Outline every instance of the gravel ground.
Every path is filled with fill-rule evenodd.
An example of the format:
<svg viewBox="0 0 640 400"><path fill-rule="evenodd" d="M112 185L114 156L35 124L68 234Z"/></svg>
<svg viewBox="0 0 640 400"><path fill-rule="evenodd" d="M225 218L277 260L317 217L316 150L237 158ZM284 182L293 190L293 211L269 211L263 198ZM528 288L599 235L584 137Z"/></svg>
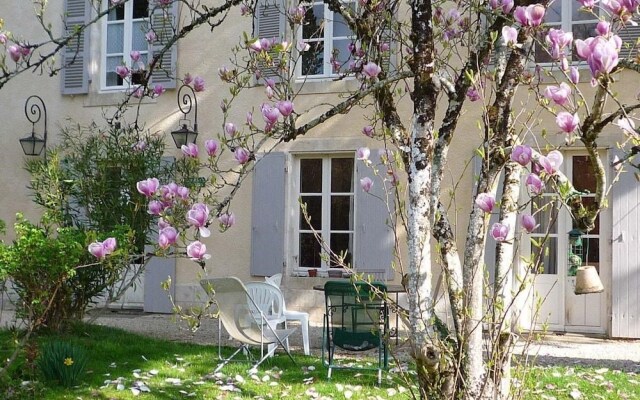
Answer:
<svg viewBox="0 0 640 400"><path fill-rule="evenodd" d="M549 334L539 342L530 345L525 354L537 357L536 365L587 365L640 373L640 340L613 340L574 334L559 335ZM184 341L202 344L210 344L217 343L218 322L210 319L203 320L201 327L195 332L191 332L185 325L177 322L171 315L161 314L153 314L131 311L102 311L98 316L92 315L95 319L92 323L119 328L151 337L177 341ZM323 330L318 326L310 326L311 353L319 357ZM0 327L15 324L12 311L3 310L0 314ZM302 352L302 340L299 329L290 339L292 350ZM522 352L524 345L520 344L516 350L517 354ZM406 345L400 344L399 349L405 349Z"/></svg>

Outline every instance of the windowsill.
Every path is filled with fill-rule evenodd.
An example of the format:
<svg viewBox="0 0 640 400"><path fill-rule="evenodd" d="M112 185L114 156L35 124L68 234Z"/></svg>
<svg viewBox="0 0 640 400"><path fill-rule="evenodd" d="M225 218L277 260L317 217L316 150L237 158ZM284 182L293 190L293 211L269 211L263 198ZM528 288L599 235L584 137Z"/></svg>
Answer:
<svg viewBox="0 0 640 400"><path fill-rule="evenodd" d="M127 89L117 89L101 91L92 91L91 88L83 103L84 107L95 107L116 106L121 104L125 98ZM146 96L141 100L141 104L154 104L158 101L156 99L152 99ZM134 98L136 104L140 100Z"/></svg>
<svg viewBox="0 0 640 400"><path fill-rule="evenodd" d="M309 268L295 268L290 275L291 277L306 278L330 278L334 279L343 278L347 278L351 275L340 268L332 268L331 271L340 271L340 276L329 276L329 269L317 269L317 276L309 276Z"/></svg>
<svg viewBox="0 0 640 400"><path fill-rule="evenodd" d="M346 78L339 80L335 80L335 77L324 77L322 78L297 79L294 83L294 90L300 92L300 94L321 94L338 93L346 91L353 91L358 90L361 84L356 78Z"/></svg>

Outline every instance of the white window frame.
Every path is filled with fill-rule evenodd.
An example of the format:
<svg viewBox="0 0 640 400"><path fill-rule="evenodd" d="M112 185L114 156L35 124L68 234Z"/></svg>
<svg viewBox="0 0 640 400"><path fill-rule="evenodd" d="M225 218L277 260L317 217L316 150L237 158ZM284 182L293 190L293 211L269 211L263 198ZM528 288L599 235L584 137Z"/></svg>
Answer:
<svg viewBox="0 0 640 400"><path fill-rule="evenodd" d="M302 61L303 53L298 53L299 59L295 68L295 75L298 80L319 80L333 78L341 74L333 71L333 67L331 60L333 49L333 44L334 40L339 39L351 40L355 42L355 35L347 36L334 37L333 33L334 23L334 12L329 9L329 6L322 1L315 0L301 3L306 9L321 4L324 8L323 17L324 15L324 33L322 41L324 42L323 61L323 74L303 75L302 70ZM303 38L303 30L302 26L298 26L296 35L297 41L312 42L317 42L321 40L308 40ZM354 0L350 0L344 3L353 3L357 11L358 3Z"/></svg>
<svg viewBox="0 0 640 400"><path fill-rule="evenodd" d="M101 91L121 91L130 89L131 85L131 76L128 81L123 79L123 85L107 86L107 70L107 60L108 56L113 56L120 53L107 53L107 34L109 25L124 24L123 41L123 47L122 60L126 66L132 69L132 61L130 57L133 41L133 26L135 22L145 21L149 23L150 17L133 19L133 0L124 3L124 20L109 21L107 16L104 17L102 29L100 53L101 64L100 73L100 85ZM146 57L149 61L149 51L148 48L145 50L140 50L141 57ZM104 2L104 12L108 7L108 2ZM148 0L149 3L153 0Z"/></svg>
<svg viewBox="0 0 640 400"><path fill-rule="evenodd" d="M351 264L355 261L356 237L356 184L356 163L355 154L351 152L338 152L336 153L307 153L294 155L293 164L293 170L295 209L291 223L293 239L290 251L294 275L306 276L306 274L311 267L300 267L300 233L313 233L313 230L305 230L300 228L300 219L303 218L299 203L302 196L311 195L300 192L301 159L322 159L322 228L317 232L325 239L329 240L325 243L329 245L331 233L351 233ZM350 230L332 230L330 226L331 218L331 195L339 195L352 196L352 224ZM331 160L335 158L351 158L353 162L352 179L353 184L351 192L331 192ZM321 266L318 270L318 276L327 277L329 270L343 270L336 267L331 268L327 260L327 255L323 249L321 259Z"/></svg>

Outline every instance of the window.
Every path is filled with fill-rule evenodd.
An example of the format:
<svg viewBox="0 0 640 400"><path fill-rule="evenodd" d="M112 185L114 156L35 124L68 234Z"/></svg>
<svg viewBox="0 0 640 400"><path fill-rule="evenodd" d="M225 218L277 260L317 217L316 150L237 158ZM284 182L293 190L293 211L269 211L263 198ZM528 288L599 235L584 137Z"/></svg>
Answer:
<svg viewBox="0 0 640 400"><path fill-rule="evenodd" d="M333 253L344 256L344 262L351 264L353 251L354 227L354 158L350 156L328 156L324 157L306 157L298 159L298 180L297 185L298 197L301 204L296 232L297 250L297 267L325 270L337 266L337 261L335 257L331 257L322 247L318 238L328 245Z"/></svg>
<svg viewBox="0 0 640 400"><path fill-rule="evenodd" d="M109 12L105 22L102 49L102 89L126 89L129 85L116 72L116 66L125 65L134 71L144 68L147 62L149 45L145 37L149 22L149 0L132 0L118 6ZM130 56L132 51L140 52L140 60L134 64ZM140 75L134 73L131 78L133 84L140 83Z"/></svg>
<svg viewBox="0 0 640 400"><path fill-rule="evenodd" d="M567 32L573 32L573 39L583 39L595 35L595 29L599 18L591 11L584 9L579 1L571 0L557 0L550 3L546 10L544 22L548 28L561 29ZM547 63L553 61L546 48L544 37L536 44L535 61L539 63ZM572 61L572 56L568 53L568 59ZM573 61L579 61L576 57Z"/></svg>
<svg viewBox="0 0 640 400"><path fill-rule="evenodd" d="M539 247L532 245L531 251L536 255L536 259L541 263L535 272L554 275L558 274L558 217L560 204L554 192L546 192L532 199L532 211L539 225L530 235L533 240L542 245Z"/></svg>
<svg viewBox="0 0 640 400"><path fill-rule="evenodd" d="M341 15L335 14L322 1L305 4L307 8L304 25L299 31L299 39L303 41L309 45L309 49L302 53L301 61L298 65L297 75L309 77L328 77L347 71L350 54L349 46L353 41L354 35ZM356 6L355 1L345 3L354 10Z"/></svg>

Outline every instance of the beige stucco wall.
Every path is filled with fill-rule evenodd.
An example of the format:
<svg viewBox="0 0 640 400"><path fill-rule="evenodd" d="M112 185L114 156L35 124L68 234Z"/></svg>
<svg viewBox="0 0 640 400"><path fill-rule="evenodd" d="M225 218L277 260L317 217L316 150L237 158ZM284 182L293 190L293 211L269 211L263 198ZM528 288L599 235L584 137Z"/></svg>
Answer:
<svg viewBox="0 0 640 400"><path fill-rule="evenodd" d="M35 221L40 211L30 201L27 186L29 177L22 167L24 157L17 140L31 131L23 112L24 102L29 95L38 93L46 102L49 120L49 145L56 144L59 128L67 118L83 123L94 121L102 123L102 114L109 114L120 99L120 94L100 94L97 74L92 82L90 95L61 96L59 76L49 77L27 72L17 77L0 90L0 120L5 131L0 137L0 191L0 217L10 225L16 212L22 212ZM178 77L188 72L195 76L203 76L207 83L206 91L198 94L200 135L199 144L221 132L222 113L218 105L228 94L227 86L218 80L217 71L220 66L229 64L230 48L239 42L243 31L251 31L251 19L239 16L239 10L233 10L227 21L212 33L205 27L200 27L187 39L180 42L178 53ZM205 241L213 257L208 261L206 274L211 276L236 275L242 280L254 279L249 275L251 226L251 180L249 176L234 199L231 209L236 214L237 224L225 234L215 232ZM481 138L482 133L478 128L481 108L479 103L469 103L454 139L444 182L450 188L460 181L452 207L456 212L455 224L459 247L463 245L466 234L466 222L470 205L473 166L467 164ZM354 109L349 115L336 117L304 137L282 146L278 150L300 152L313 151L354 150L361 146L380 147L376 142L368 139L360 133L366 121L362 114L370 110ZM164 131L167 138L167 154L180 155L168 133L176 127L180 116L176 103L176 90L170 90L158 99L145 101L141 108L141 119L151 131ZM0 15L6 22L5 28L33 41L43 38L36 29L30 1L0 4ZM321 278L297 278L285 276L283 285L287 287L287 297L291 309L319 310L323 303L321 294L310 290L313 285L325 281ZM302 96L296 100L296 110L300 111L321 101L337 101L336 92L356 88L353 82L316 82L305 85ZM176 280L178 302L185 303L197 300L193 294L200 290L197 281L203 272L191 261L179 259ZM261 87L249 91L236 100L230 119L238 125L243 125L246 111L254 109L256 122L261 120L258 110L260 103L267 100ZM541 132L543 127L549 131L548 140L556 144L563 143L564 135L557 135L553 116L543 113L534 117L541 122L533 131ZM102 26L98 24L92 28L92 71L99 73L99 39ZM46 19L59 28L62 0L51 0ZM517 99L517 111L523 113L533 109L533 101L523 89ZM611 148L621 137L615 129L610 129L598 144ZM620 85L617 89L624 102L635 99L637 88ZM410 121L411 104L405 102L401 111L405 121ZM587 95L593 91L587 81L583 86ZM136 113L132 109L125 117L130 122ZM11 240L13 234L10 229L6 240Z"/></svg>

